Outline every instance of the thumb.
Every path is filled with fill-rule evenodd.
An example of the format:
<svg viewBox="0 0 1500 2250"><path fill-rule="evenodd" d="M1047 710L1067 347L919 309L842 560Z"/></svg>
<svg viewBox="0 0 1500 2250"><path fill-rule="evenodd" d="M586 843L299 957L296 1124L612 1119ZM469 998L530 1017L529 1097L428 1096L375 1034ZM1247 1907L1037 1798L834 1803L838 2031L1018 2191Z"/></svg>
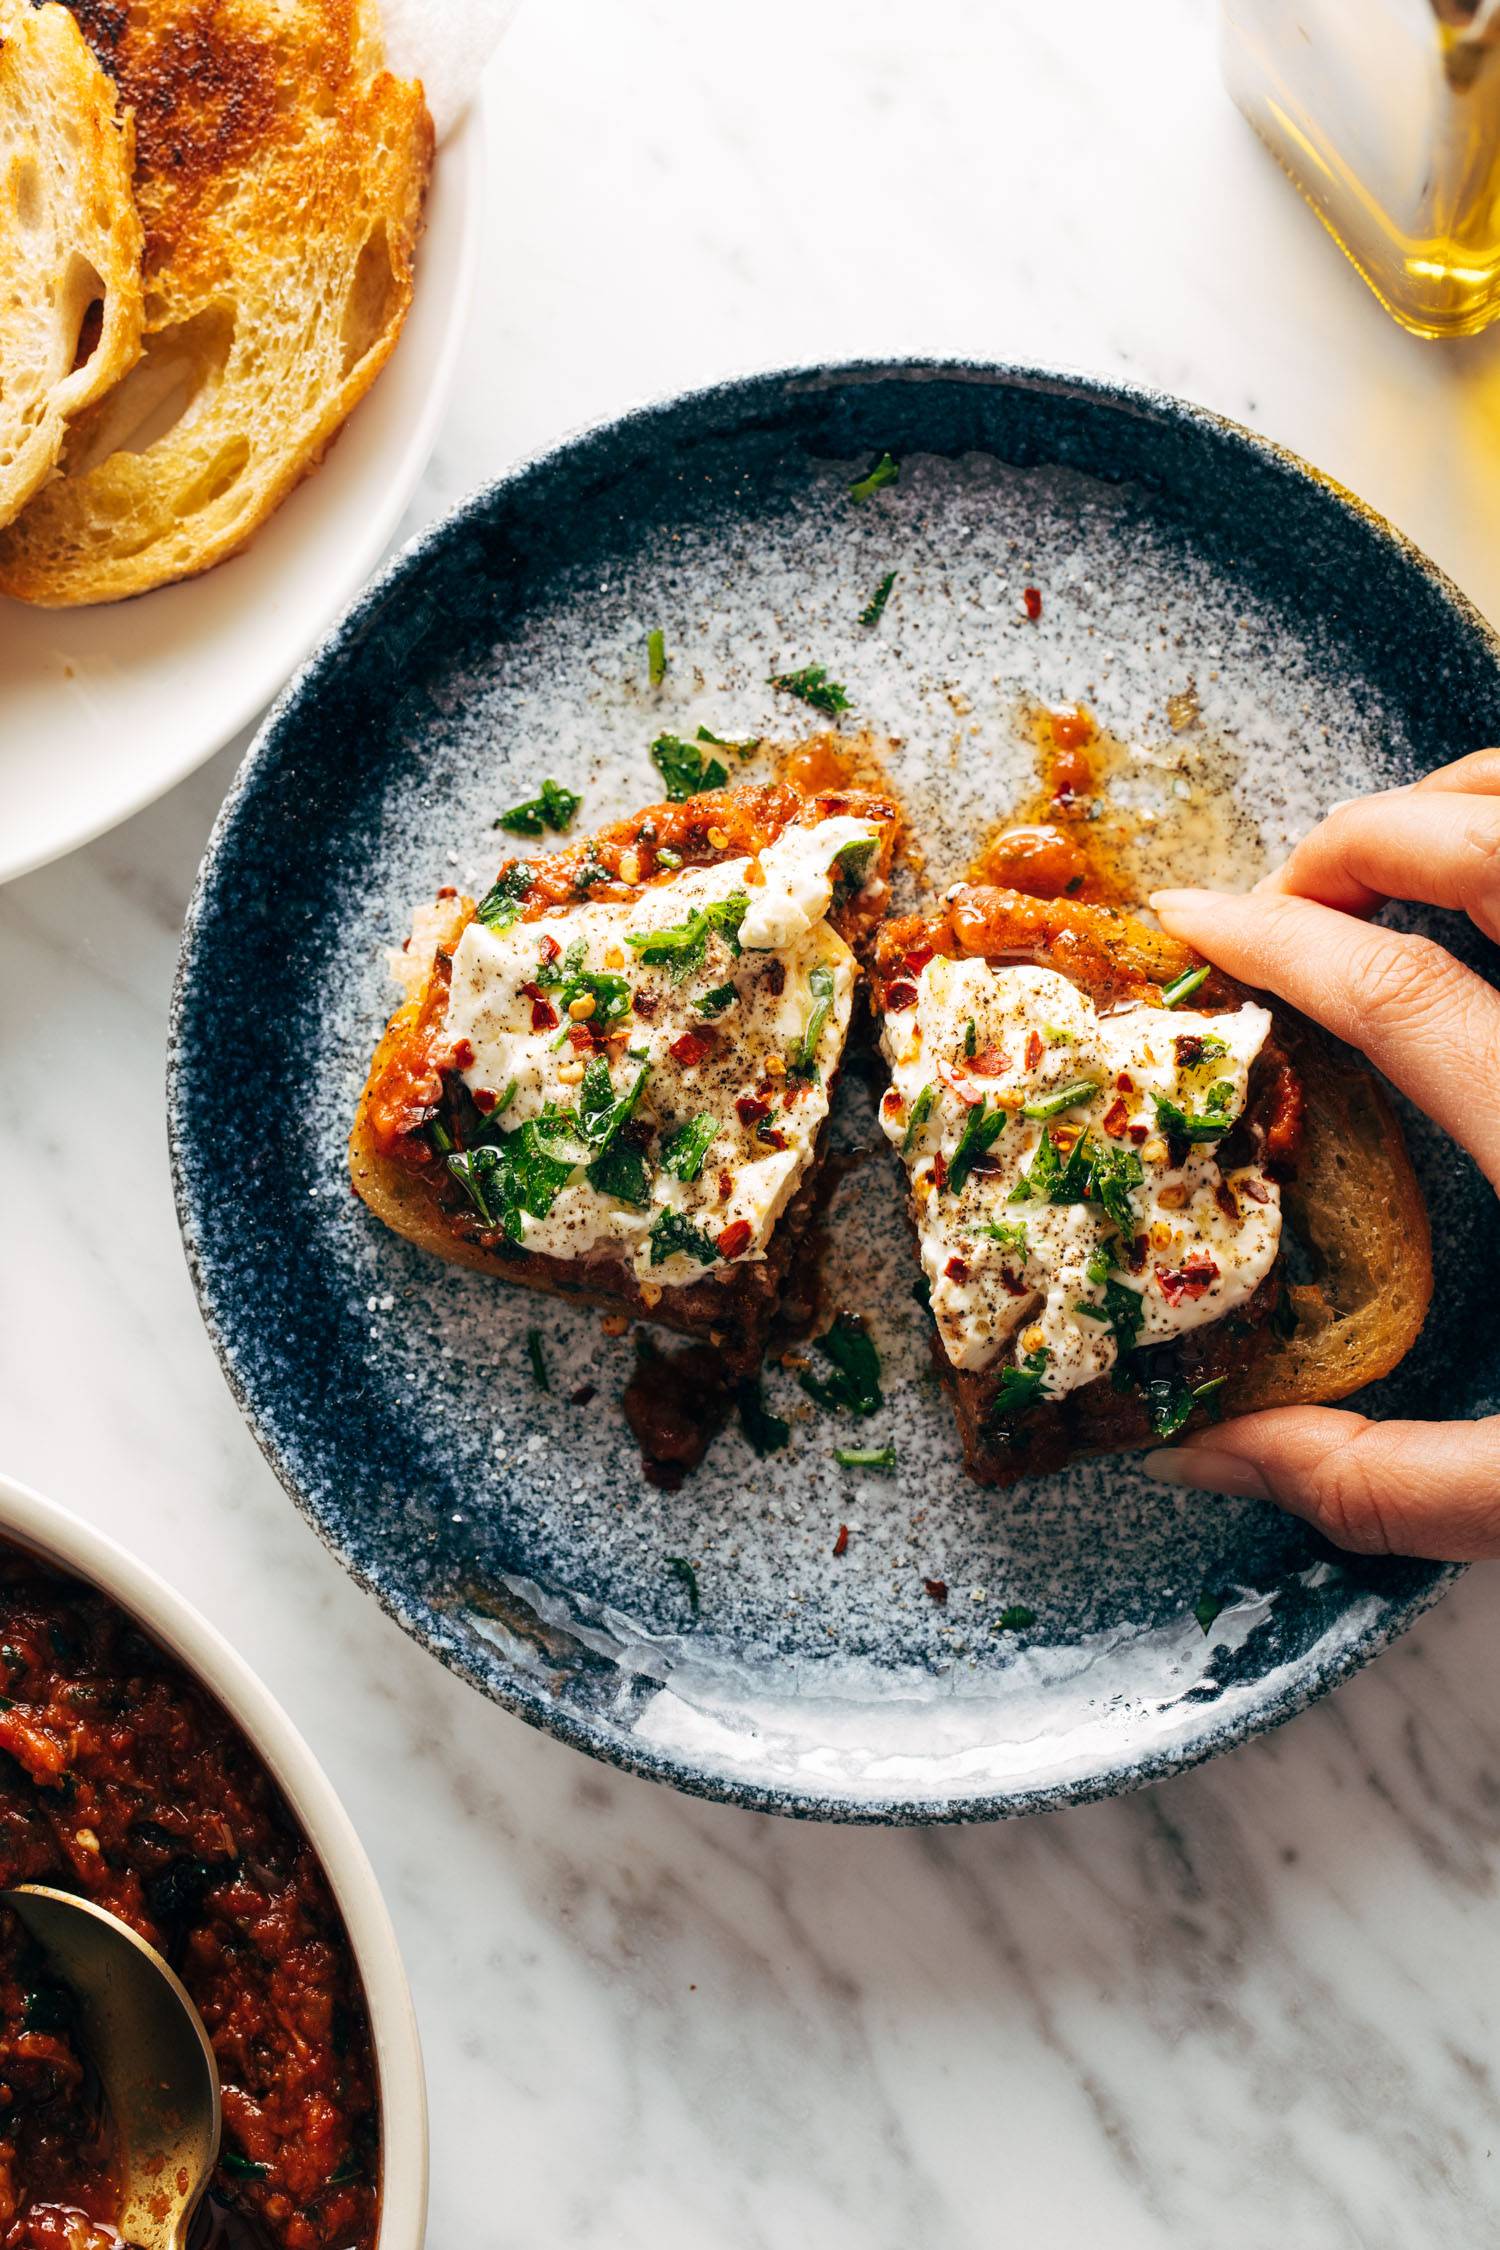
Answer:
<svg viewBox="0 0 1500 2250"><path fill-rule="evenodd" d="M1500 1415L1474 1422L1372 1421L1357 1413L1300 1405L1257 1412L1197 1433L1181 1445L1146 1454L1144 1468L1160 1481L1193 1489L1266 1499L1309 1521L1333 1543L1356 1552L1463 1561L1500 1556Z"/></svg>

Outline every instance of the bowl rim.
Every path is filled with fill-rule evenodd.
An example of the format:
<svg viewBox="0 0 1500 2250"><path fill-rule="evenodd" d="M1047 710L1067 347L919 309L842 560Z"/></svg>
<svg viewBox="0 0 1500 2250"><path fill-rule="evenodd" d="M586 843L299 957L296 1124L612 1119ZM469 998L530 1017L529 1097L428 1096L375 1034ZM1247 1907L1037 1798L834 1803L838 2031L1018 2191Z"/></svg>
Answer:
<svg viewBox="0 0 1500 2250"><path fill-rule="evenodd" d="M423 2250L428 2190L428 2126L425 2081L416 2016L394 1929L379 1884L352 1821L307 1743L266 1686L220 1631L165 1580L108 1534L29 1486L0 1473L0 1535L60 1566L117 1602L224 1707L270 1772L320 1860L345 1924L367 2003L376 2068L380 2126L381 2188L376 2250Z"/></svg>
<svg viewBox="0 0 1500 2250"><path fill-rule="evenodd" d="M185 1255L204 1324L230 1390L265 1457L297 1509L345 1570L422 1647L508 1712L589 1756L692 1796L799 1819L858 1825L938 1825L997 1820L1098 1801L1173 1777L1281 1725L1361 1670L1448 1592L1468 1566L1433 1563L1426 1584L1340 1648L1273 1685L1264 1702L1212 1733L1077 1778L940 1796L824 1793L806 1782L766 1782L730 1768L688 1765L675 1754L561 1707L521 1675L496 1682L463 1645L430 1632L374 1574L336 1539L308 1498L277 1431L244 1382L205 1270L190 1192L182 1100L182 1059L187 993L216 866L259 771L306 692L356 650L405 583L415 582L430 555L462 536L512 494L591 450L671 428L674 418L715 407L743 414L753 401L855 383L948 381L1041 393L1193 431L1211 448L1252 455L1292 485L1314 488L1327 506L1422 576L1500 669L1500 632L1440 566L1377 509L1290 448L1215 409L1152 384L1061 364L914 353L743 369L685 389L661 392L580 424L520 458L416 533L363 589L287 682L263 720L226 792L208 840L186 913L171 1001L167 1061L167 1122L173 1189Z"/></svg>

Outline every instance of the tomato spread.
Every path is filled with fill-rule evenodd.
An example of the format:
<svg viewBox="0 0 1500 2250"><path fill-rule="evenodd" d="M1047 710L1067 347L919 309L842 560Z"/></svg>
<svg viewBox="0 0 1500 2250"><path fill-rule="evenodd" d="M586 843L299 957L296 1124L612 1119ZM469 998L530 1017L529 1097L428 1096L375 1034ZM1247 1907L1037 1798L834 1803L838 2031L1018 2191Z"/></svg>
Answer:
<svg viewBox="0 0 1500 2250"><path fill-rule="evenodd" d="M221 2162L194 2229L194 2250L370 2250L377 2222L379 2161L375 2075L363 1999L348 1940L318 1861L251 1747L220 1707L104 1595L0 1549L0 1887L36 1880L79 1893L120 1916L158 1947L177 1970L203 2017L219 2063L224 2122ZM76 2029L71 2001L10 1912L0 1908L0 2244L7 2250L107 2250L120 2204L110 2121Z"/></svg>

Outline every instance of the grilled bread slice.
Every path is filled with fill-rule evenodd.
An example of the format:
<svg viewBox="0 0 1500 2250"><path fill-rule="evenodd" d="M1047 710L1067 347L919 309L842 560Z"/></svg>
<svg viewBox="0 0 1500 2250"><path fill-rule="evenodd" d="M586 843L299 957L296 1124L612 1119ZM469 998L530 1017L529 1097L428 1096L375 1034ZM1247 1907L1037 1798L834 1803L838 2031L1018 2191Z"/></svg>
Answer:
<svg viewBox="0 0 1500 2250"><path fill-rule="evenodd" d="M1281 1251L1246 1301L1165 1343L1120 1355L1113 1372L1050 1398L1008 1379L1003 1354L988 1366L956 1366L934 1330L933 1361L953 1401L970 1472L984 1485L1002 1485L1062 1467L1074 1457L1152 1443L1228 1410L1338 1398L1388 1373L1416 1341L1433 1288L1428 1221L1397 1121L1379 1084L1348 1051L1278 1003L1272 1010L1272 1030L1250 1072L1238 1162L1259 1161L1279 1184L1285 1222ZM1186 948L1119 909L978 886L957 891L937 916L889 921L876 939L873 985L876 1010L910 1007L914 981L934 954L1051 969L1082 989L1100 1010L1159 1004L1161 989L1200 966ZM1214 970L1192 994L1193 1014L1212 1019L1260 998ZM1021 1250L1013 1277L1019 1301L1037 1281ZM1029 1206L1025 1198L999 1221L1021 1234ZM1286 1236L1295 1243L1310 1278L1295 1279ZM1145 1237L1133 1246L1145 1266Z"/></svg>
<svg viewBox="0 0 1500 2250"><path fill-rule="evenodd" d="M136 197L145 228L145 341L140 365L71 427L58 473L0 538L0 590L42 605L113 601L201 571L235 553L308 472L391 353L407 310L433 133L420 88L383 70L377 16L365 0L134 0L72 0L75 17L137 119Z"/></svg>
<svg viewBox="0 0 1500 2250"><path fill-rule="evenodd" d="M353 1187L384 1224L442 1258L682 1332L717 1347L732 1376L757 1367L790 1265L811 1218L826 1119L853 1002L854 959L883 910L897 813L890 801L856 788L810 793L779 783L709 792L683 803L659 805L545 859L507 861L484 902L451 894L418 911L406 949L392 961L410 996L392 1017L372 1064L349 1141ZM791 859L801 855L807 916L778 944L762 929Z"/></svg>
<svg viewBox="0 0 1500 2250"><path fill-rule="evenodd" d="M35 9L25 0L0 0L0 527L9 522L49 477L58 459L70 423L135 363L140 349L142 230L132 194L134 123L121 113L114 90L66 8L54 1Z"/></svg>

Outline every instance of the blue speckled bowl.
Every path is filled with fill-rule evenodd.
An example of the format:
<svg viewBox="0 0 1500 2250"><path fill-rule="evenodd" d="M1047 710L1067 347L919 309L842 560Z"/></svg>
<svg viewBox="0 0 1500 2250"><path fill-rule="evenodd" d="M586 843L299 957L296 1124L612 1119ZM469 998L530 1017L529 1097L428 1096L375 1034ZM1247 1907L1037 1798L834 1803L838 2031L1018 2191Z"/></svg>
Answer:
<svg viewBox="0 0 1500 2250"><path fill-rule="evenodd" d="M796 731L767 674L823 661L891 752L934 882L948 879L1033 780L1020 706L1081 697L1141 752L1135 783L1154 811L1141 866L1233 881L1250 875L1335 798L1407 777L1500 734L1500 649L1478 617L1416 552L1338 489L1248 433L1163 396L1021 370L907 363L762 376L633 414L517 471L419 540L364 597L282 697L247 758L214 832L185 930L169 1083L180 1221L205 1317L231 1384L277 1472L324 1539L407 1630L509 1708L583 1749L692 1790L795 1814L886 1822L999 1815L1111 1792L1165 1775L1292 1714L1384 1646L1451 1582L1446 1568L1341 1558L1270 1508L1165 1492L1120 1457L992 1497L968 1484L927 1365L894 1171L883 1153L850 1164L834 1204L829 1298L870 1316L886 1364L889 1410L858 1439L898 1443L896 1476L841 1471L831 1449L850 1437L772 1370L770 1403L799 1417L789 1450L760 1461L732 1431L675 1496L644 1483L616 1406L630 1354L592 1315L433 1262L378 1227L348 1192L343 1143L369 1052L391 1002L381 955L441 881L485 885L498 857L492 816L550 773L586 790L586 825L657 795L649 740L703 722L733 737ZM1384 1393L1403 1410L1475 1414L1495 1407L1496 1202L1465 1160L1419 1119L1411 1137L1433 1210L1441 1284L1427 1334ZM849 1074L838 1128L846 1150L870 1143L870 1090ZM886 447L902 461L900 482L857 506L846 487ZM663 688L645 683L644 634L660 624L673 659ZM527 1327L542 1329L553 1389L531 1384ZM873 630L858 615L890 568L897 591ZM1024 617L1023 586L1043 590L1041 622Z"/></svg>

